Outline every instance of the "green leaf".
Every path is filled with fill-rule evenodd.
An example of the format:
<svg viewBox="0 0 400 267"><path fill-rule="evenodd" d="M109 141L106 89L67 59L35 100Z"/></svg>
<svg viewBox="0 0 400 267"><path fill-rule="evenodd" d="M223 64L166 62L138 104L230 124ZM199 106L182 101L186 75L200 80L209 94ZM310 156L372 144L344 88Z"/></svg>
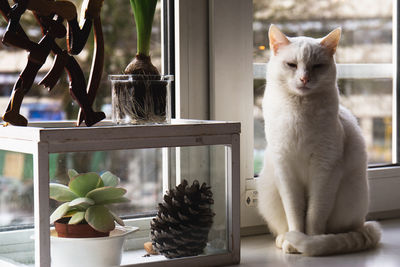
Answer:
<svg viewBox="0 0 400 267"><path fill-rule="evenodd" d="M69 221L68 224L77 224L81 222L83 219L84 221L85 216L85 212L83 211L79 211L81 212L75 212Z"/></svg>
<svg viewBox="0 0 400 267"><path fill-rule="evenodd" d="M69 169L68 171L68 175L70 179L70 180L74 178L76 176L80 174L75 170L73 169Z"/></svg>
<svg viewBox="0 0 400 267"><path fill-rule="evenodd" d="M68 211L69 209L69 202L66 202L61 205L51 214L50 219L50 223L53 223L64 216Z"/></svg>
<svg viewBox="0 0 400 267"><path fill-rule="evenodd" d="M72 207L80 206L87 207L95 204L95 203L92 199L83 197L79 197L81 198L77 198L70 202L69 206Z"/></svg>
<svg viewBox="0 0 400 267"><path fill-rule="evenodd" d="M112 215L106 207L101 205L95 205L97 206L92 206L88 208L85 214L85 219L88 224L96 230L102 232L108 232L114 229L115 227L114 217Z"/></svg>
<svg viewBox="0 0 400 267"><path fill-rule="evenodd" d="M70 190L67 186L60 184L55 183L51 183L49 184L50 194L50 198L60 202L63 202L70 201L78 197L75 193Z"/></svg>
<svg viewBox="0 0 400 267"><path fill-rule="evenodd" d="M137 54L141 54L144 55L149 56L150 46L150 41L152 29L152 25L156 8L157 0L130 0L131 5L134 15L136 25L137 37Z"/></svg>
<svg viewBox="0 0 400 267"><path fill-rule="evenodd" d="M109 204L122 203L130 202L130 199L124 197L120 197L120 198L111 199L107 199L102 201L97 202L96 204L107 205Z"/></svg>
<svg viewBox="0 0 400 267"><path fill-rule="evenodd" d="M91 191L86 195L87 198L91 198L93 200L98 204L104 202L108 200L121 198L126 192L126 190L122 188L108 187L101 187L103 188L98 188Z"/></svg>
<svg viewBox="0 0 400 267"><path fill-rule="evenodd" d="M111 172L107 171L101 175L101 179L103 180L104 186L110 186L114 187L118 185L119 183L119 178Z"/></svg>
<svg viewBox="0 0 400 267"><path fill-rule="evenodd" d="M123 226L125 225L122 219L114 213L110 211L109 211L111 215L112 215L114 219L119 225Z"/></svg>
<svg viewBox="0 0 400 267"><path fill-rule="evenodd" d="M67 217L72 217L76 212L80 212L74 208L70 208L67 213L63 216L64 218Z"/></svg>
<svg viewBox="0 0 400 267"><path fill-rule="evenodd" d="M72 192L73 192L80 197L85 197L87 193L97 188L105 186L101 178L97 173L91 172L87 173L81 174L75 177L70 181L69 186Z"/></svg>

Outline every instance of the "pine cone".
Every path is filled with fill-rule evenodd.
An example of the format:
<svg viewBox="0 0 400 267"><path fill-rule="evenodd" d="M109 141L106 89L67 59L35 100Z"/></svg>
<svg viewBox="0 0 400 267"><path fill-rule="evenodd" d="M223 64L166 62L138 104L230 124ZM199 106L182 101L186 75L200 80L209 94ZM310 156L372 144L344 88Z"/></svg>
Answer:
<svg viewBox="0 0 400 267"><path fill-rule="evenodd" d="M214 214L210 207L214 203L211 190L204 182L200 188L198 180L194 181L192 186L188 186L188 183L185 179L180 185L166 192L163 203L159 203L159 210L156 218L151 221L151 237L154 248L161 254L168 258L174 258L190 256L195 256L201 254L206 246L208 239L208 234L213 222L213 218Z"/></svg>

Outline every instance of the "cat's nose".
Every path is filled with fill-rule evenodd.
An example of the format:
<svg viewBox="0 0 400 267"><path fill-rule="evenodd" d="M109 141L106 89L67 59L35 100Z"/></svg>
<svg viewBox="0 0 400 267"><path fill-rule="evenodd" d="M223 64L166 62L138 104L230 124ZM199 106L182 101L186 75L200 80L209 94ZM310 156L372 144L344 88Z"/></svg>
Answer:
<svg viewBox="0 0 400 267"><path fill-rule="evenodd" d="M303 76L301 77L300 78L301 82L305 85L309 82L309 77L307 76Z"/></svg>

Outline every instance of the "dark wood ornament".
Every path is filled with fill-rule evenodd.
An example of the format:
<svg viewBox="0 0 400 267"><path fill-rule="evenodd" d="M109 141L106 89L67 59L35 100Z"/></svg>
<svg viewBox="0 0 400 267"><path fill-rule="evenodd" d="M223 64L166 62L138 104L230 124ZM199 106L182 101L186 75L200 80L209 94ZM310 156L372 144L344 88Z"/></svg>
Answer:
<svg viewBox="0 0 400 267"><path fill-rule="evenodd" d="M80 53L84 46L88 38L92 24L93 18L100 20L99 14L103 0L93 0L87 1L85 20L81 29L77 21L76 9L73 3L66 1L22 0L17 0L14 6L10 7L7 0L0 0L0 12L8 23L7 28L2 40L3 44L13 46L29 51L28 62L14 86L9 102L8 106L3 116L3 120L7 123L19 126L26 126L28 122L20 113L20 109L24 96L30 89L39 70L43 65L51 51L55 56L53 66L39 84L44 86L50 90L54 87L62 74L63 70L67 72L69 79L69 87L72 98L76 100L80 106L83 114L78 126L84 119L87 126L91 126L105 118L104 112L97 112L93 111L92 106L95 96L97 88L91 95L90 100L86 88L86 81L84 75L80 66L73 56ZM20 17L27 9L32 11L36 18L42 30L43 36L41 40L37 43L31 41L19 23ZM101 71L97 71L97 74L90 77L89 84L99 84L101 77L104 56L99 56L92 64L99 64ZM65 38L67 31L63 24L64 19L67 19L68 27L68 37L67 39L68 51L61 49L54 40L57 38ZM97 47L99 42L103 43L103 38L96 38Z"/></svg>

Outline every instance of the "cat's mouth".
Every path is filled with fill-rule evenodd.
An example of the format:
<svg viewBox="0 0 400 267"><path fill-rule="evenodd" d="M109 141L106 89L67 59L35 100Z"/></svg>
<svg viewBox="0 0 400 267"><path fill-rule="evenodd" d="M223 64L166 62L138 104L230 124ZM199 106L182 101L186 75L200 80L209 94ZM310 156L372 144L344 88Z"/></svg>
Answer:
<svg viewBox="0 0 400 267"><path fill-rule="evenodd" d="M308 93L311 89L310 87L305 85L300 85L302 86L297 86L296 89L301 92L304 93Z"/></svg>

